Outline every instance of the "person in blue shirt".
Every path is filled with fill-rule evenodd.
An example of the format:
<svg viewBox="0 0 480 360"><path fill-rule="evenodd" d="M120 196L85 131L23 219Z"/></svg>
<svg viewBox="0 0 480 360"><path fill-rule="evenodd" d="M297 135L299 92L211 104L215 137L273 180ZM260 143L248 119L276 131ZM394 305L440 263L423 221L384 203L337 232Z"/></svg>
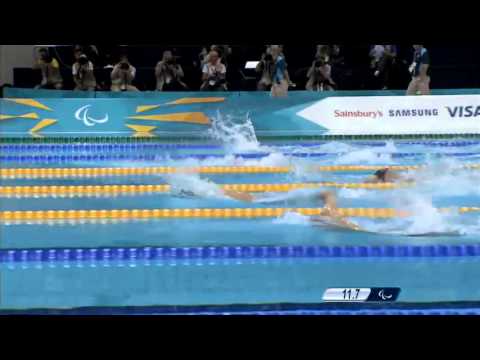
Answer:
<svg viewBox="0 0 480 360"><path fill-rule="evenodd" d="M271 97L282 97L287 96L288 90L288 79L286 73L286 64L284 56L282 54L280 46L276 45L272 45L270 48L271 54L273 58L274 64L272 78Z"/></svg>
<svg viewBox="0 0 480 360"><path fill-rule="evenodd" d="M430 64L430 57L427 49L422 46L424 45L413 45L414 49L415 49L413 61L409 69L412 76L412 79L408 87L406 95L430 95L430 90L429 86L430 82L430 77L428 73L429 68Z"/></svg>

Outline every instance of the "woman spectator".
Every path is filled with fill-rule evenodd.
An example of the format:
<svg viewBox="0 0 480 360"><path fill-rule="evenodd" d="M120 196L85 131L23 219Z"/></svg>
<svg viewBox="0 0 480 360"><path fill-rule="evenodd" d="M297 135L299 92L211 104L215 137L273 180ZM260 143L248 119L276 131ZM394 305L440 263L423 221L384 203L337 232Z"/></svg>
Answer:
<svg viewBox="0 0 480 360"><path fill-rule="evenodd" d="M36 88L49 89L63 89L63 79L60 72L60 66L57 60L49 54L48 49L42 48L38 52L39 57L33 67L41 70L42 75L42 79L41 84L36 86Z"/></svg>
<svg viewBox="0 0 480 360"><path fill-rule="evenodd" d="M273 45L269 48L273 59L274 65L272 80L271 95L273 97L282 97L287 96L289 83L286 73L286 65L285 58L283 57L281 48L277 45Z"/></svg>
<svg viewBox="0 0 480 360"><path fill-rule="evenodd" d="M272 79L274 67L273 58L271 53L263 53L262 56L261 61L257 64L256 68L256 72L261 73L261 77L257 85L257 89L260 91L270 91L272 84Z"/></svg>
<svg viewBox="0 0 480 360"><path fill-rule="evenodd" d="M212 50L208 55L208 62L204 64L202 71L202 84L200 90L205 91L227 91L226 80L226 69L225 65L221 63L218 51Z"/></svg>

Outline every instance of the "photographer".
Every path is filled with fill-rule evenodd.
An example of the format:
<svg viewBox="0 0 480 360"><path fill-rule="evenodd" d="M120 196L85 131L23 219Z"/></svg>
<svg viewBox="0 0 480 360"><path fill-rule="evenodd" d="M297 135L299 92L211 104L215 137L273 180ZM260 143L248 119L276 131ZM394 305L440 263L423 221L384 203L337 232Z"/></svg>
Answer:
<svg viewBox="0 0 480 360"><path fill-rule="evenodd" d="M374 76L379 79L379 84L380 88L384 90L388 89L390 82L390 76L393 70L393 66L395 65L396 57L397 53L395 45L374 45L370 51L371 63L371 67L374 71Z"/></svg>
<svg viewBox="0 0 480 360"><path fill-rule="evenodd" d="M212 50L208 55L208 62L204 64L202 71L202 84L200 90L205 91L227 91L226 80L226 69L225 65L220 62L219 52Z"/></svg>
<svg viewBox="0 0 480 360"><path fill-rule="evenodd" d="M87 57L87 56L80 51L77 51L75 54L76 62L73 64L72 69L73 78L76 85L74 90L87 91L94 91L96 87L96 81L94 73L94 68L93 64Z"/></svg>
<svg viewBox="0 0 480 360"><path fill-rule="evenodd" d="M268 53L264 53L262 56L261 61L257 64L256 68L256 72L261 73L261 77L257 85L257 89L260 91L268 91L271 89L274 64L272 55Z"/></svg>
<svg viewBox="0 0 480 360"><path fill-rule="evenodd" d="M414 54L414 58L409 70L412 76L412 79L408 87L407 91L407 95L430 95L430 90L429 86L430 82L429 70L430 62L430 58L428 50L421 45L413 45L415 51Z"/></svg>
<svg viewBox="0 0 480 360"><path fill-rule="evenodd" d="M111 80L112 84L111 87L111 91L119 92L120 91L139 91L136 87L132 85L136 73L136 69L129 62L127 56L123 55L120 59L120 62L114 66L111 75Z"/></svg>
<svg viewBox="0 0 480 360"><path fill-rule="evenodd" d="M58 61L50 55L47 49L43 48L38 51L39 57L34 65L34 69L40 69L42 74L42 79L41 84L36 86L35 88L50 89L63 89L63 79L60 72L60 67Z"/></svg>
<svg viewBox="0 0 480 360"><path fill-rule="evenodd" d="M158 62L158 63L155 69L155 73L157 80L157 91L172 91L187 90L187 85L180 80L184 77L184 73L182 67L176 63L176 58L173 56L171 51L164 51L162 61Z"/></svg>
<svg viewBox="0 0 480 360"><path fill-rule="evenodd" d="M328 63L328 58L324 55L315 60L312 65L307 74L308 80L306 86L306 90L313 91L329 91L333 90L336 85L331 76L331 67Z"/></svg>

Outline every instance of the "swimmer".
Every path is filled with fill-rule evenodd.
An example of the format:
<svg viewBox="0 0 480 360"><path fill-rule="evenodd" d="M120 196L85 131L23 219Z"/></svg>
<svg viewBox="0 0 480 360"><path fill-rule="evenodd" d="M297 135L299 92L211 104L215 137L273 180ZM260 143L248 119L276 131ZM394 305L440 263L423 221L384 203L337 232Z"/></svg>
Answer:
<svg viewBox="0 0 480 360"><path fill-rule="evenodd" d="M402 175L394 173L387 167L386 168L376 171L373 176L369 177L365 182L366 183L386 183L404 181L413 181L413 179L406 178Z"/></svg>
<svg viewBox="0 0 480 360"><path fill-rule="evenodd" d="M338 211L336 201L336 197L333 193L329 191L319 193L318 198L324 203L324 214L320 216L311 218L311 221L321 223L329 223L340 227L358 231L363 230L357 225L347 220L345 216L341 215Z"/></svg>
<svg viewBox="0 0 480 360"><path fill-rule="evenodd" d="M253 202L255 199L255 197L249 193L245 192L241 192L233 190L222 189L224 195L237 200L248 202Z"/></svg>
<svg viewBox="0 0 480 360"><path fill-rule="evenodd" d="M225 196L238 200L248 202L252 202L255 200L254 196L249 193L236 191L234 190L220 189L220 190ZM194 192L189 190L185 190L181 189L177 194L177 196L184 197L195 197L199 195Z"/></svg>

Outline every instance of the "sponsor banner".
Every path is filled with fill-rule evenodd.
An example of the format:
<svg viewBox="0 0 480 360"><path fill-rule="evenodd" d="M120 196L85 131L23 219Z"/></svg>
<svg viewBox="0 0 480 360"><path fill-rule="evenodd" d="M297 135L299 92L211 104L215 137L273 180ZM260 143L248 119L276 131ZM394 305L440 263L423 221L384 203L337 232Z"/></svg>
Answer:
<svg viewBox="0 0 480 360"><path fill-rule="evenodd" d="M472 133L480 133L480 95L445 95L443 96L411 96L331 97L321 100L297 113L297 115L329 130L326 134L336 135L341 134L393 134Z"/></svg>
<svg viewBox="0 0 480 360"><path fill-rule="evenodd" d="M134 98L14 98L0 99L0 136L42 136L55 135L74 136L81 135L130 136L179 135L185 134L204 136L215 122L223 122L223 127L233 127L237 124L252 125L258 135L324 135L405 134L480 133L480 95L402 96L341 96L337 94L310 92L293 92L286 98L271 98L267 92L221 93L200 93L157 93L156 97Z"/></svg>

